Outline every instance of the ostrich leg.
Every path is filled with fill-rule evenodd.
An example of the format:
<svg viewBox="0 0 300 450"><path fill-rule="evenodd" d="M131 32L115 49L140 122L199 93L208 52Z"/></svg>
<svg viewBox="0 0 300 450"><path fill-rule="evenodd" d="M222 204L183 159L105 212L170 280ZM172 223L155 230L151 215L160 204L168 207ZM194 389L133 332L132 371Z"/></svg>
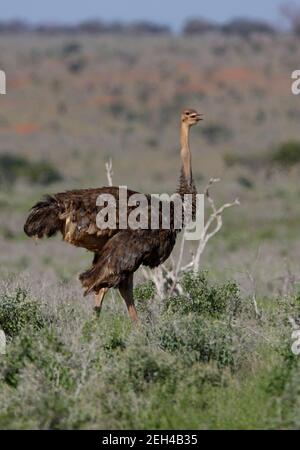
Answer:
<svg viewBox="0 0 300 450"><path fill-rule="evenodd" d="M125 300L129 315L132 320L132 321L137 322L138 320L137 312L134 304L133 291L133 274L130 274L119 286L119 291L123 299Z"/></svg>
<svg viewBox="0 0 300 450"><path fill-rule="evenodd" d="M97 316L99 316L101 311L102 304L104 297L108 290L108 288L103 288L95 295L94 302L94 311L96 312Z"/></svg>

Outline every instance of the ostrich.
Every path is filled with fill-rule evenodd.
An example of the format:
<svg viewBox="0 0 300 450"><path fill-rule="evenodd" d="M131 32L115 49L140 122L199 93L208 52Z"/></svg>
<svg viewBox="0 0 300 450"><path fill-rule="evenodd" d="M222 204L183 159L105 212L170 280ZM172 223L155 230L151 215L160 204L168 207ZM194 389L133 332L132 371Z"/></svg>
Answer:
<svg viewBox="0 0 300 450"><path fill-rule="evenodd" d="M159 229L120 229L117 225L116 229L99 229L96 224L96 217L100 208L96 204L98 196L102 194L111 194L117 201L119 197L119 188L110 186L92 189L73 190L46 196L43 200L34 205L31 210L24 226L25 233L30 237L41 238L45 236L49 237L60 231L64 240L75 246L82 247L94 253L92 267L78 277L85 289L85 295L91 292L95 292L94 309L99 315L104 297L109 288L118 288L121 295L125 301L130 318L134 321L138 320L137 312L134 304L133 291L133 274L142 264L151 268L156 267L163 263L169 256L174 247L178 230L171 225L169 229L163 229L160 224ZM182 197L186 194L192 194L193 207L195 206L196 190L192 175L191 154L189 146L189 133L192 126L202 119L202 115L192 109L185 109L181 114L181 131L180 135L181 149L180 153L182 165L178 188L176 192ZM137 192L128 190L127 195L135 194ZM151 208L147 211L151 213Z"/></svg>

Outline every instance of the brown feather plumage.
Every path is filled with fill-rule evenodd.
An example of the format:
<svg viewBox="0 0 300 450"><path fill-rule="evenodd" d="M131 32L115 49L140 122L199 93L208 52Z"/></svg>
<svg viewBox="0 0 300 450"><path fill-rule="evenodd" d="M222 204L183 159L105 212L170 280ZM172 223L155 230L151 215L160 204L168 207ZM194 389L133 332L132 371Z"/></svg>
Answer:
<svg viewBox="0 0 300 450"><path fill-rule="evenodd" d="M127 230L119 229L118 219L116 229L99 229L95 220L101 207L96 205L97 199L100 194L109 194L113 195L118 205L119 187L103 187L95 189L85 189L68 191L48 196L33 206L24 226L24 231L28 236L40 238L44 236L50 237L58 232L62 234L64 240L76 246L85 248L90 251L94 252L94 260L91 268L80 275L80 280L85 290L85 294L93 291L97 293L103 288L124 287L132 275L142 264L153 268L164 262L169 256L174 247L178 230L174 229L171 221L171 228L167 230L161 228L161 209L160 213L160 228L156 230L149 229ZM182 197L185 193L192 194L195 201L196 189L192 178L191 165L184 154L179 186L177 191ZM198 121L200 116L193 110L186 110L182 115L182 134L187 133L190 126ZM149 202L148 212L149 224L151 215L151 202ZM128 190L126 195L130 196L137 192ZM187 141L186 148L182 150L190 155ZM128 207L127 217L133 208ZM115 218L118 218L118 210Z"/></svg>

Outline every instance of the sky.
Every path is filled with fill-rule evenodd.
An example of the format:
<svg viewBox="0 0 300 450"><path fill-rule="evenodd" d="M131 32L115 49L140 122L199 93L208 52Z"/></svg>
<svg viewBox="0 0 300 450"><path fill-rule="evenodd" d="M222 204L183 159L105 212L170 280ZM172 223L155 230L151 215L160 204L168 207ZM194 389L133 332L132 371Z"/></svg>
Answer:
<svg viewBox="0 0 300 450"><path fill-rule="evenodd" d="M233 17L242 17L266 19L278 25L280 22L279 7L285 0L176 0L75 0L53 0L49 1L35 0L10 0L0 2L0 21L15 18L24 19L30 22L62 22L73 23L87 19L96 18L108 21L120 20L125 22L144 19L169 25L177 31L187 18L195 16L209 18L221 23ZM294 4L300 4L300 0L295 0Z"/></svg>

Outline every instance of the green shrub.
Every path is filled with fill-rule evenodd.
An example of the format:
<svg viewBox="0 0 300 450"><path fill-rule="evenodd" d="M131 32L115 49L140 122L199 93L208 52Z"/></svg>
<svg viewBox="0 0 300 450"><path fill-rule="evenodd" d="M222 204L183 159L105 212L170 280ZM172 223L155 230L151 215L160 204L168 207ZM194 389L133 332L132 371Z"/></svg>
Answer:
<svg viewBox="0 0 300 450"><path fill-rule="evenodd" d="M275 165L284 168L290 168L295 165L300 163L300 142L294 141L289 141L281 145L275 150L261 153L257 154L247 155L241 155L230 153L224 154L224 161L227 166L230 167L237 165L243 166L251 170L255 171L261 168L269 168Z"/></svg>
<svg viewBox="0 0 300 450"><path fill-rule="evenodd" d="M232 281L219 285L210 284L208 280L206 272L201 272L198 274L194 274L190 272L185 274L182 280L183 295L169 298L165 303L166 308L174 312L178 312L182 314L187 314L191 312L201 315L207 315L211 317L219 318L226 312L235 314L241 306L241 299L239 293L239 289L236 283Z"/></svg>
<svg viewBox="0 0 300 450"><path fill-rule="evenodd" d="M159 141L156 137L152 136L150 137L148 137L145 141L145 143L148 147L153 148L157 148L159 145Z"/></svg>
<svg viewBox="0 0 300 450"><path fill-rule="evenodd" d="M111 102L107 108L108 112L112 115L118 117L120 117L125 114L127 110L127 106L125 103L122 99L116 99Z"/></svg>
<svg viewBox="0 0 300 450"><path fill-rule="evenodd" d="M102 343L103 347L109 355L113 351L119 349L126 349L126 339L128 331L128 328L122 319L118 318L114 318L113 323L113 328L108 327L105 329L105 333L102 337ZM98 326L98 323L95 325Z"/></svg>
<svg viewBox="0 0 300 450"><path fill-rule="evenodd" d="M61 173L47 161L42 161L32 162L21 156L16 156L5 153L0 156L0 183L5 184L13 184L20 179L22 179L30 183L34 183L46 185L59 181L62 179Z"/></svg>
<svg viewBox="0 0 300 450"><path fill-rule="evenodd" d="M154 285L150 282L137 286L134 292L141 321L140 326L133 326L126 314L123 302L107 302L99 319L91 315L91 310L74 298L69 304L70 294L65 298L61 287L57 292L60 304L37 302L21 290L2 296L0 303L0 328L4 328L9 338L6 355L0 357L0 428L29 428L74 429L81 428L128 429L135 428L172 429L194 427L206 428L265 427L275 423L276 410L272 410L272 401L278 400L282 412L279 423L282 427L298 423L297 398L291 397L298 379L297 359L290 351L290 325L286 318L298 314L298 295L276 303L277 307L264 313L259 321L248 313L248 307L253 310L251 300L241 298L238 287L234 282L215 283L209 279L206 272L196 274L187 273L182 280L182 295L164 300L157 299L149 304L155 293ZM151 311L151 321L146 320ZM257 404L260 412L257 419Z"/></svg>
<svg viewBox="0 0 300 450"><path fill-rule="evenodd" d="M276 164L284 168L289 168L295 165L300 163L300 142L296 141L288 141L279 146L278 149L274 151L271 155L271 160Z"/></svg>
<svg viewBox="0 0 300 450"><path fill-rule="evenodd" d="M298 357L292 353L291 348L291 343L289 340L285 343L280 345L276 350L280 357L281 363L274 369L272 374L266 386L266 390L274 395L280 396L283 392L293 370L297 367Z"/></svg>
<svg viewBox="0 0 300 450"><path fill-rule="evenodd" d="M206 125L201 129L201 133L210 144L214 144L228 140L232 138L232 131L224 125L216 123L211 123Z"/></svg>
<svg viewBox="0 0 300 450"><path fill-rule="evenodd" d="M149 282L142 283L135 286L134 291L134 296L135 300L140 301L147 301L154 297L156 291L154 283L151 281L147 281Z"/></svg>
<svg viewBox="0 0 300 450"><path fill-rule="evenodd" d="M149 383L165 383L169 381L173 371L168 355L161 351L152 350L146 347L138 346L133 346L129 351L127 360L129 381L133 389L143 390L146 389Z"/></svg>
<svg viewBox="0 0 300 450"><path fill-rule="evenodd" d="M81 72L86 68L87 64L87 62L85 58L78 56L80 57L72 58L72 60L67 63L67 67L70 73L75 74L77 74Z"/></svg>
<svg viewBox="0 0 300 450"><path fill-rule="evenodd" d="M254 184L249 178L244 176L242 176L238 177L238 180L237 180L240 185L241 186L247 189L253 189L254 185Z"/></svg>
<svg viewBox="0 0 300 450"><path fill-rule="evenodd" d="M27 178L29 182L46 185L63 180L59 171L55 168L47 161L39 161L41 162L29 163Z"/></svg>
<svg viewBox="0 0 300 450"><path fill-rule="evenodd" d="M285 373L284 386L282 392L278 400L277 405L280 413L275 424L277 427L286 428L299 429L300 425L300 371L299 356L297 356L294 364L287 377Z"/></svg>
<svg viewBox="0 0 300 450"><path fill-rule="evenodd" d="M8 337L13 337L20 333L21 330L26 327L30 327L34 329L38 329L44 326L45 319L44 318L37 302L27 297L27 292L19 288L13 295L3 295L0 299L0 328L5 332Z"/></svg>
<svg viewBox="0 0 300 450"><path fill-rule="evenodd" d="M75 41L70 41L72 42L65 43L62 48L62 55L63 57L67 57L74 54L80 53L82 49L82 47L80 43Z"/></svg>
<svg viewBox="0 0 300 450"><path fill-rule="evenodd" d="M170 321L166 321L159 331L160 345L166 351L180 355L184 361L188 364L196 362L207 362L215 361L220 368L228 366L233 368L235 364L234 356L235 348L233 341L233 332L227 325L217 321L208 321L206 318L190 314L176 320Z"/></svg>
<svg viewBox="0 0 300 450"><path fill-rule="evenodd" d="M149 311L149 303L151 299L153 299L156 293L156 289L154 284L151 280L147 282L140 284L138 284L134 289L134 296L137 307L139 311L144 312Z"/></svg>
<svg viewBox="0 0 300 450"><path fill-rule="evenodd" d="M269 155L264 153L248 155L242 155L230 153L226 153L223 158L224 158L224 162L227 167L232 167L237 165L246 167L248 169L253 171L257 171L257 170L265 167L270 165L270 159Z"/></svg>
<svg viewBox="0 0 300 450"><path fill-rule="evenodd" d="M22 330L19 335L8 348L7 356L2 371L5 382L10 386L17 387L20 381L20 377L29 364L34 366L36 371L39 372L44 379L56 386L68 390L75 386L75 380L73 376L73 372L69 362L72 358L72 354L61 341L54 330L49 328L45 328L39 332L28 329Z"/></svg>
<svg viewBox="0 0 300 450"><path fill-rule="evenodd" d="M220 368L228 366L233 368L239 364L240 353L237 342L240 338L240 331L231 326L232 321L242 313L243 307L238 286L235 282L229 281L222 284L213 284L209 282L206 271L196 274L186 272L182 281L183 295L168 298L165 302L164 309L163 322L158 331L158 337L162 348L166 351L181 355L188 363L199 362L207 362L215 361ZM245 343L245 348L251 343Z"/></svg>

